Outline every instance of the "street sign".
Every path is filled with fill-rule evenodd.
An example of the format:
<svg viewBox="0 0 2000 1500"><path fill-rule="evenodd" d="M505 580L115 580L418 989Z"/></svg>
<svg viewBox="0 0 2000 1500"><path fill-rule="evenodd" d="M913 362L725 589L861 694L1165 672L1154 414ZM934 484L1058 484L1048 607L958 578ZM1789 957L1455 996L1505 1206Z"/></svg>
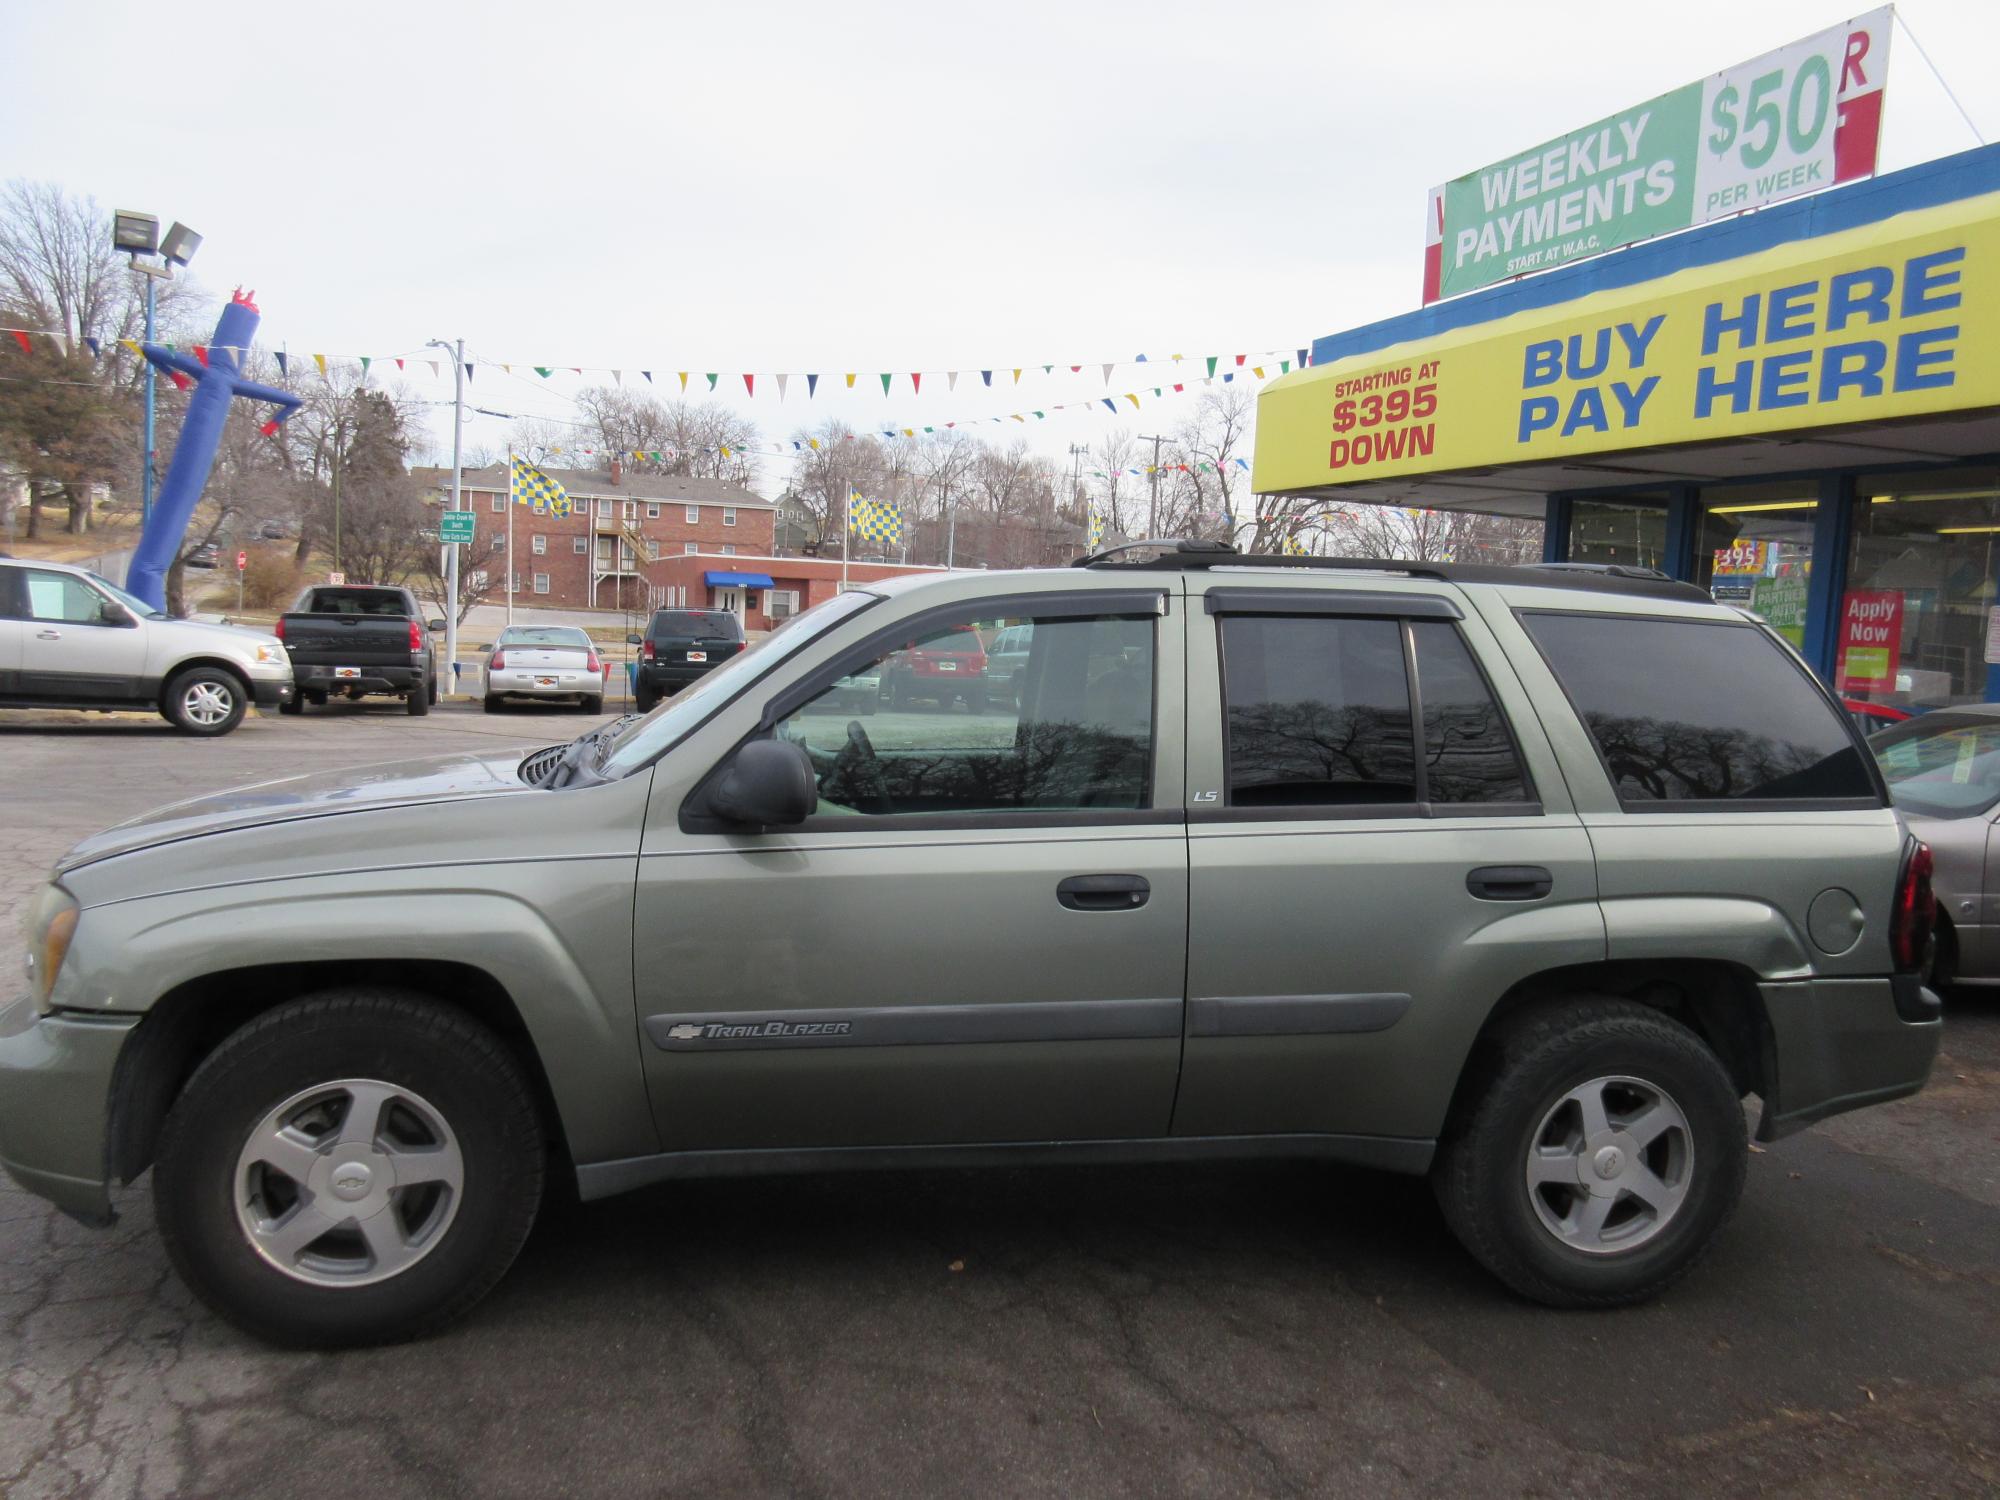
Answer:
<svg viewBox="0 0 2000 1500"><path fill-rule="evenodd" d="M236 566L239 572L247 568L247 551L239 550L236 555Z"/></svg>
<svg viewBox="0 0 2000 1500"><path fill-rule="evenodd" d="M457 544L474 542L475 530L475 512L468 510L445 510L440 512L439 537L442 542Z"/></svg>
<svg viewBox="0 0 2000 1500"><path fill-rule="evenodd" d="M345 585L345 573L340 571L328 572L327 579L328 586L338 587Z"/></svg>

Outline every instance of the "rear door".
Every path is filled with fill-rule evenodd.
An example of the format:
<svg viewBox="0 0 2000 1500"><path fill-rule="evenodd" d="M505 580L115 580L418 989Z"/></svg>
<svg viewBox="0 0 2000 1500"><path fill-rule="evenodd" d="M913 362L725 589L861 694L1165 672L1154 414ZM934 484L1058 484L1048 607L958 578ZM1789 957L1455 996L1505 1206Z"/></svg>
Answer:
<svg viewBox="0 0 2000 1500"><path fill-rule="evenodd" d="M672 1150L1091 1140L1158 1136L1167 1132L1181 1050L1187 909L1187 852L1181 803L1182 623L1162 584L1147 590L1019 595L1020 603L949 606L847 652L761 710L767 732L801 743L815 766L821 810L799 828L754 834L681 823L684 787L657 776L636 894L635 956L643 1055L664 1144ZM964 628L1020 627L1032 636L1021 706L985 711L885 707L863 721L843 707L842 679L903 665L908 655ZM696 776L723 762L744 730L683 747Z"/></svg>
<svg viewBox="0 0 2000 1500"><path fill-rule="evenodd" d="M1301 1133L1384 1137L1385 1160L1420 1166L1440 1124L1463 1058L1486 1012L1523 974L1604 954L1591 849L1523 692L1478 617L1447 584L1427 592L1368 578L1275 587L1208 578L1190 616L1190 945L1188 1034L1173 1133L1188 1136Z"/></svg>
<svg viewBox="0 0 2000 1500"><path fill-rule="evenodd" d="M145 630L120 606L116 606L74 574L26 567L20 571L28 628L21 634L20 689L24 697L89 701L138 701L149 696L154 685L145 682L146 656Z"/></svg>
<svg viewBox="0 0 2000 1500"><path fill-rule="evenodd" d="M20 586L23 569L0 566L0 699L19 694L19 677L24 639L29 629L25 617L25 595Z"/></svg>

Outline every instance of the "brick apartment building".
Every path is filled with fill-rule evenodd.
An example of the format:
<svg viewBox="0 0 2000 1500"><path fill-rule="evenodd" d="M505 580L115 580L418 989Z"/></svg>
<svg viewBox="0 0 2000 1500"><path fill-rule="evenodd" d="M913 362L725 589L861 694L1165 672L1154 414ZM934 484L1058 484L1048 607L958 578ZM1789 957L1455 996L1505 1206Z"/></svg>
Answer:
<svg viewBox="0 0 2000 1500"><path fill-rule="evenodd" d="M641 612L676 606L729 609L743 618L746 628L759 631L840 591L841 561L774 555L778 505L730 481L630 473L615 461L606 472L544 468L570 495L574 511L565 517L524 506L513 507L513 586L515 606ZM470 575L486 574L496 603L507 597L508 487L502 465L463 472L464 505L475 514L475 539L461 551L460 566ZM853 584L938 569L855 561L846 575ZM451 470L420 467L413 477L450 503Z"/></svg>

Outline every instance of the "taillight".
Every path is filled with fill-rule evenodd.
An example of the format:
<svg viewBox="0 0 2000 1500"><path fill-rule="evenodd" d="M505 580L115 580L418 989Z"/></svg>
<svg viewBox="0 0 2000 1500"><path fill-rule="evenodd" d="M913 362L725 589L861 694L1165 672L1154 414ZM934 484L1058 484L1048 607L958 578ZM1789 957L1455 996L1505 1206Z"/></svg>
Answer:
<svg viewBox="0 0 2000 1500"><path fill-rule="evenodd" d="M409 624L409 645L412 653L421 652L425 646L425 633L421 623L413 619Z"/></svg>
<svg viewBox="0 0 2000 1500"><path fill-rule="evenodd" d="M593 674L602 674L602 669L600 660L593 649L587 655L587 670Z"/></svg>
<svg viewBox="0 0 2000 1500"><path fill-rule="evenodd" d="M656 655L654 642L650 637L643 641L641 649L643 661L654 661Z"/></svg>
<svg viewBox="0 0 2000 1500"><path fill-rule="evenodd" d="M505 662L504 651L497 648L492 654L489 663L489 670L499 670L504 669Z"/></svg>
<svg viewBox="0 0 2000 1500"><path fill-rule="evenodd" d="M1919 971L1932 939L1936 910L1932 881L1934 862L1931 849L1921 841L1912 840L1904 858L1897 886L1889 933L1893 961L1898 971Z"/></svg>
<svg viewBox="0 0 2000 1500"><path fill-rule="evenodd" d="M273 628L274 635L281 641L285 639L285 627L283 618L281 616L276 622Z"/></svg>

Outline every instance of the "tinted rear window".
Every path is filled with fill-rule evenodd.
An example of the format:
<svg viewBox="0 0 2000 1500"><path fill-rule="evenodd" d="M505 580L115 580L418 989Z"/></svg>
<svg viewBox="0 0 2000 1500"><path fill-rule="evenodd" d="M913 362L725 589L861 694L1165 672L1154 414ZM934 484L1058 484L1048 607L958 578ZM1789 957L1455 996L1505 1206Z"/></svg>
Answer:
<svg viewBox="0 0 2000 1500"><path fill-rule="evenodd" d="M740 623L733 613L726 611L669 611L656 615L651 629L654 636L683 636L737 639L741 637Z"/></svg>
<svg viewBox="0 0 2000 1500"><path fill-rule="evenodd" d="M1860 750L1838 712L1796 662L1762 631L1750 625L1612 615L1525 613L1520 617L1587 726L1622 802L1629 804L1697 802L1865 800L1877 804L1880 795Z"/></svg>
<svg viewBox="0 0 2000 1500"><path fill-rule="evenodd" d="M322 587L313 592L308 612L319 614L349 614L378 615L408 618L409 613L405 599L399 591L385 589Z"/></svg>

